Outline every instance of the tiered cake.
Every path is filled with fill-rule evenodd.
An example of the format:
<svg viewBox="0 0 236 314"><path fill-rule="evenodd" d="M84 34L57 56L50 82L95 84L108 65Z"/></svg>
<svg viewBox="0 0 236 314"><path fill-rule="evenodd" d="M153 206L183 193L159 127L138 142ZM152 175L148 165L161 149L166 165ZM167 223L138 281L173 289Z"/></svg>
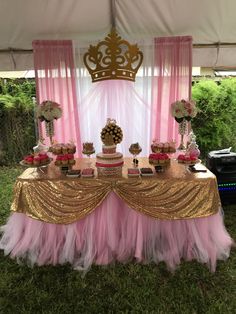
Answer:
<svg viewBox="0 0 236 314"><path fill-rule="evenodd" d="M96 155L96 165L99 176L122 176L122 167L124 162L122 153L116 151L116 145L122 141L123 135L121 128L117 124L116 126L116 121L112 119L108 119L106 126L102 130L101 135L101 139L103 143L102 152Z"/></svg>

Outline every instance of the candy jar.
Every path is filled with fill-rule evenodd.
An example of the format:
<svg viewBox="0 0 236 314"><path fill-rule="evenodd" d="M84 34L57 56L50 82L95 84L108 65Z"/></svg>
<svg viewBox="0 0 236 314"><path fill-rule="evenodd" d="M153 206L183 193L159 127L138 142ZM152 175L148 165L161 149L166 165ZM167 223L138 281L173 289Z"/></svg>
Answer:
<svg viewBox="0 0 236 314"><path fill-rule="evenodd" d="M133 166L136 167L138 166L138 161L136 157L142 150L142 149L139 144L140 143L134 143L130 145L129 150L130 153L133 154Z"/></svg>
<svg viewBox="0 0 236 314"><path fill-rule="evenodd" d="M87 167L90 168L92 163L90 157L91 159L91 155L96 152L95 151L95 150L92 142L86 142L84 143L83 144L83 148L82 153L88 156Z"/></svg>

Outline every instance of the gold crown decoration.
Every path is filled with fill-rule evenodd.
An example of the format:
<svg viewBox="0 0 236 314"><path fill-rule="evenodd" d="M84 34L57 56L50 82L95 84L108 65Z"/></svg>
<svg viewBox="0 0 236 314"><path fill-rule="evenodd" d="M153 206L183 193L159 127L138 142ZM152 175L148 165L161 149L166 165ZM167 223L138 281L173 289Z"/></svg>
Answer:
<svg viewBox="0 0 236 314"><path fill-rule="evenodd" d="M84 63L90 74L92 78L92 82L96 82L105 80L118 79L133 81L135 81L135 77L138 70L143 60L143 54L138 48L137 44L131 44L127 41L121 38L117 33L115 28L113 27L111 31L105 38L103 41L101 41L95 46L90 45L89 49L84 55Z"/></svg>

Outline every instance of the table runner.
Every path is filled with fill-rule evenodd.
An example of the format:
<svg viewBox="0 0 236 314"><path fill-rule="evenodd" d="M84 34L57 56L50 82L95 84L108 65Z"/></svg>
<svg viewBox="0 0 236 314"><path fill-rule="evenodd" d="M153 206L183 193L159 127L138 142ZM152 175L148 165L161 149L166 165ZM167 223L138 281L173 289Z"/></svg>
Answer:
<svg viewBox="0 0 236 314"><path fill-rule="evenodd" d="M64 224L69 224L85 217L97 208L105 199L110 192L115 192L128 206L137 211L154 218L159 219L181 219L207 217L218 212L220 204L220 200L215 176L209 170L205 173L191 173L184 164L179 164L172 159L171 166L163 173L157 173L152 177L127 178L127 168L131 166L132 158L126 158L123 170L123 176L120 178L97 178L68 178L62 175L57 167L51 164L46 172L36 171L29 168L16 180L14 198L11 208L13 212L23 213L32 218L51 223ZM140 158L140 167L145 167L150 166L147 158ZM84 168L84 159L77 159L76 168Z"/></svg>

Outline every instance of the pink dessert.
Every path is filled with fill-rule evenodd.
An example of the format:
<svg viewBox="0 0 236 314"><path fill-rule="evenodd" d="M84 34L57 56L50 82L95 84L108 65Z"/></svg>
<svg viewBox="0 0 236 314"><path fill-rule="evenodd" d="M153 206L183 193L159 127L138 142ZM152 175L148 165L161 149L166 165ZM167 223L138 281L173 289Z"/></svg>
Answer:
<svg viewBox="0 0 236 314"><path fill-rule="evenodd" d="M68 162L70 165L74 165L75 164L74 155L72 154L67 154Z"/></svg>
<svg viewBox="0 0 236 314"><path fill-rule="evenodd" d="M139 175L140 173L140 172L138 168L129 168L128 171L128 175Z"/></svg>
<svg viewBox="0 0 236 314"><path fill-rule="evenodd" d="M39 153L38 156L40 158L40 162L41 164L45 164L48 163L49 159L48 155L45 153Z"/></svg>
<svg viewBox="0 0 236 314"><path fill-rule="evenodd" d="M185 155L181 154L180 154L177 159L178 159L178 162L183 163L184 163L185 159Z"/></svg>
<svg viewBox="0 0 236 314"><path fill-rule="evenodd" d="M178 159L179 164L180 163L193 164L197 162L198 160L199 159L195 156L190 155L186 155L180 154L177 159Z"/></svg>
<svg viewBox="0 0 236 314"><path fill-rule="evenodd" d="M153 153L149 155L149 162L151 163L153 162L162 164L166 164L170 162L170 158L169 158L168 154L164 153Z"/></svg>
<svg viewBox="0 0 236 314"><path fill-rule="evenodd" d="M191 160L190 156L185 156L184 162L186 163L190 163L191 161Z"/></svg>
<svg viewBox="0 0 236 314"><path fill-rule="evenodd" d="M31 165L32 165L34 160L34 156L30 155L29 155L25 157L24 158L24 163Z"/></svg>
<svg viewBox="0 0 236 314"><path fill-rule="evenodd" d="M41 160L39 156L35 156L37 157L34 157L33 164L37 166L40 165L41 161Z"/></svg>
<svg viewBox="0 0 236 314"><path fill-rule="evenodd" d="M61 161L62 155L57 155L55 162L56 167L57 166L60 166L61 165Z"/></svg>
<svg viewBox="0 0 236 314"><path fill-rule="evenodd" d="M62 157L61 155L61 161L62 165L67 165L68 163L68 159L67 155L63 155Z"/></svg>
<svg viewBox="0 0 236 314"><path fill-rule="evenodd" d="M86 168L82 170L82 176L89 177L89 176L93 176L94 174L94 169L92 168Z"/></svg>
<svg viewBox="0 0 236 314"><path fill-rule="evenodd" d="M67 154L68 161L69 160L74 159L74 155L72 154Z"/></svg>

